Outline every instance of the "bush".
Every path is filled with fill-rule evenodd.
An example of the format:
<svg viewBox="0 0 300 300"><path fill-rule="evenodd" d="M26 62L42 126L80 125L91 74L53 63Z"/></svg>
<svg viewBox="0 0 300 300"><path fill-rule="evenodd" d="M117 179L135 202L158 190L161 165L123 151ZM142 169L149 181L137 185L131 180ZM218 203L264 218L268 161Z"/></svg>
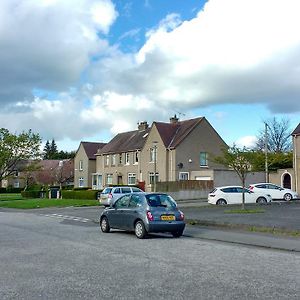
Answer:
<svg viewBox="0 0 300 300"><path fill-rule="evenodd" d="M98 191L96 190L72 190L74 191L63 190L62 193L62 198L65 199L81 199L92 200L96 200Z"/></svg>
<svg viewBox="0 0 300 300"><path fill-rule="evenodd" d="M84 191L92 189L89 187L78 187L73 189L75 190L73 191Z"/></svg>
<svg viewBox="0 0 300 300"><path fill-rule="evenodd" d="M36 191L22 191L21 194L23 198L39 198L40 196L40 191L34 190Z"/></svg>
<svg viewBox="0 0 300 300"><path fill-rule="evenodd" d="M24 189L20 188L9 187L5 188L0 188L0 193L19 193Z"/></svg>

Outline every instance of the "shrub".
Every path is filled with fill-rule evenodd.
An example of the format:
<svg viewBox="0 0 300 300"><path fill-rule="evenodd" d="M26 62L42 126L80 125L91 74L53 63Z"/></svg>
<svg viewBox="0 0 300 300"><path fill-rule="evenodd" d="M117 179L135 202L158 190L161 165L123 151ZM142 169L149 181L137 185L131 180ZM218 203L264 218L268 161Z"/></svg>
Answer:
<svg viewBox="0 0 300 300"><path fill-rule="evenodd" d="M96 200L98 191L96 190L72 190L74 191L63 190L62 193L62 198L65 199L81 199L92 200Z"/></svg>
<svg viewBox="0 0 300 300"><path fill-rule="evenodd" d="M40 191L34 190L36 191L31 191L32 190L28 191L22 191L21 194L23 198L39 198L40 196Z"/></svg>

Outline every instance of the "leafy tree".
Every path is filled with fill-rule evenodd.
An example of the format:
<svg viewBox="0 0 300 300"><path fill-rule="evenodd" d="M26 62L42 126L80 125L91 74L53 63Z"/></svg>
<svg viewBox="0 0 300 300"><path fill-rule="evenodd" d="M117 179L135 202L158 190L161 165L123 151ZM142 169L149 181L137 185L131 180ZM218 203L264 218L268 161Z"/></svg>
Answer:
<svg viewBox="0 0 300 300"><path fill-rule="evenodd" d="M213 158L215 162L232 169L236 172L240 179L242 184L243 189L242 198L242 209L245 209L245 190L244 192L246 178L248 173L252 171L253 151L250 151L245 148L241 149L237 147L234 144L234 146L227 148L222 149L223 154L224 155Z"/></svg>
<svg viewBox="0 0 300 300"><path fill-rule="evenodd" d="M267 126L267 139L268 143L267 144L269 152L279 153L288 152L292 150L292 145L290 123L289 119L284 119L279 120L275 117L264 122ZM256 149L262 151L265 149L265 130L261 130L257 138L258 140L256 145Z"/></svg>
<svg viewBox="0 0 300 300"><path fill-rule="evenodd" d="M0 181L13 175L17 168L20 163L25 160L34 159L38 159L40 156L39 148L40 150L41 139L39 135L34 133L30 130L27 132L23 132L19 135L10 133L8 129L2 128L0 130Z"/></svg>

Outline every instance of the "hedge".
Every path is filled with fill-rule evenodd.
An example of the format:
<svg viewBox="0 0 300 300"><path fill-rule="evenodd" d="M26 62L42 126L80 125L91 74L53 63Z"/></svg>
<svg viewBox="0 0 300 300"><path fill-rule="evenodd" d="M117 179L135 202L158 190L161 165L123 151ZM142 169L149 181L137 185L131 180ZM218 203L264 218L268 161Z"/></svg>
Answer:
<svg viewBox="0 0 300 300"><path fill-rule="evenodd" d="M34 190L36 191L23 191L21 192L21 196L24 198L40 198L40 191Z"/></svg>
<svg viewBox="0 0 300 300"><path fill-rule="evenodd" d="M12 187L9 187L5 188L0 188L0 193L19 193L24 189L22 188L16 188Z"/></svg>
<svg viewBox="0 0 300 300"><path fill-rule="evenodd" d="M93 200L97 199L97 195L98 191L96 190L81 190L83 191L76 190L72 191L64 190L62 192L62 198L65 199L80 199Z"/></svg>

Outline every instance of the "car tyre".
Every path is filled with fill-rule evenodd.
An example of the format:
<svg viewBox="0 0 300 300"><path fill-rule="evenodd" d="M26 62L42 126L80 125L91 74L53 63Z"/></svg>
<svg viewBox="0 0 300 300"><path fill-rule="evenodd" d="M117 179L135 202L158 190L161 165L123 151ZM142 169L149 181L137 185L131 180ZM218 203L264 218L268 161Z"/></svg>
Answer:
<svg viewBox="0 0 300 300"><path fill-rule="evenodd" d="M181 229L180 231L172 232L172 234L174 238L178 238L182 236L183 232Z"/></svg>
<svg viewBox="0 0 300 300"><path fill-rule="evenodd" d="M292 199L292 195L290 193L286 193L284 196L284 200L287 201L293 200Z"/></svg>
<svg viewBox="0 0 300 300"><path fill-rule="evenodd" d="M141 221L137 221L135 225L135 234L137 238L141 239L145 238L146 234L147 236L147 232L146 230L143 222Z"/></svg>
<svg viewBox="0 0 300 300"><path fill-rule="evenodd" d="M100 221L100 227L102 232L107 233L110 231L110 227L107 217L103 217Z"/></svg>
<svg viewBox="0 0 300 300"><path fill-rule="evenodd" d="M220 199L215 203L218 205L226 205L227 204L226 200L222 199Z"/></svg>
<svg viewBox="0 0 300 300"><path fill-rule="evenodd" d="M266 204L267 202L266 198L262 197L259 197L256 201L256 203L262 204Z"/></svg>

